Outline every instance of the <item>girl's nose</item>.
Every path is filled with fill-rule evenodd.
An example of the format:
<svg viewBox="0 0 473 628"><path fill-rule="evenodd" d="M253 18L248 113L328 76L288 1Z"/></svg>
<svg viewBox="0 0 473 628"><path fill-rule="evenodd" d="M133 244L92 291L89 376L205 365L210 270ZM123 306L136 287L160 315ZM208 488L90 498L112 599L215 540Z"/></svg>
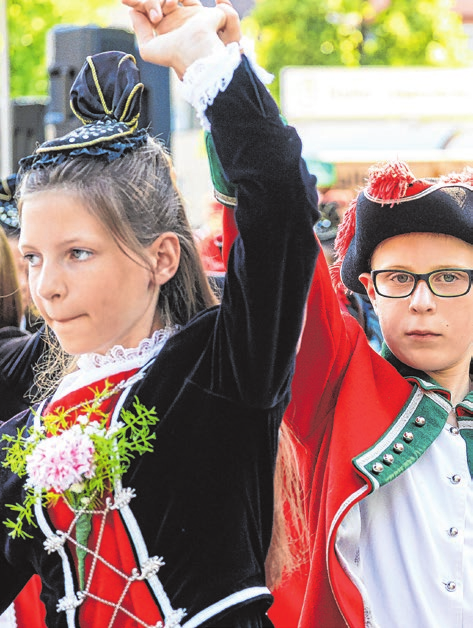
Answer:
<svg viewBox="0 0 473 628"><path fill-rule="evenodd" d="M61 272L57 265L50 263L43 263L36 279L35 280L33 272L30 280L33 284L32 288L42 299L49 300L62 296L65 290L65 286Z"/></svg>

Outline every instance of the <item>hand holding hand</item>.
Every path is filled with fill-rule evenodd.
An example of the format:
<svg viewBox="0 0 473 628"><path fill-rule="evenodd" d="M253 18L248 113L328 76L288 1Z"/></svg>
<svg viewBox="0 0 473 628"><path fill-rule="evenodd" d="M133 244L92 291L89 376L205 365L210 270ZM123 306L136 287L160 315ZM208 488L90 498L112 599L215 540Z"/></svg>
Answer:
<svg viewBox="0 0 473 628"><path fill-rule="evenodd" d="M173 68L181 79L189 65L198 59L209 55L217 49L233 41L239 41L241 33L238 15L228 0L218 0L214 8L204 8L198 0L164 0L161 4L156 0L122 0L123 4L132 7L131 15L133 27L137 37L140 53L144 60Z"/></svg>

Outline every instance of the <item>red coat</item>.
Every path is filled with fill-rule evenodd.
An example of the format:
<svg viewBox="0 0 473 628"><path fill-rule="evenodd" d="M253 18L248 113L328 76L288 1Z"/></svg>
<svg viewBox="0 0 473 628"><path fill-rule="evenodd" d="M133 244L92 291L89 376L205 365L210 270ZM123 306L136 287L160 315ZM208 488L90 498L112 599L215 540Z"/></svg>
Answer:
<svg viewBox="0 0 473 628"><path fill-rule="evenodd" d="M292 399L284 419L290 425L298 446L301 477L306 498L310 558L305 593L298 574L275 593L275 603L269 614L277 628L296 628L299 610L290 607L292 600L303 597L299 623L300 628L364 627L364 610L361 595L341 565L335 551L335 537L343 518L351 507L373 490L392 479L417 460L436 437L445 422L447 412L434 384L419 382L414 378L405 379L388 361L372 350L360 326L350 315L341 313L324 258L320 254L308 302L307 319L298 356L292 390ZM412 430L415 437L412 447L403 440L404 430ZM416 420L420 412L433 419L424 427ZM400 440L405 450L398 456L390 453ZM384 468L379 474L374 472L377 463ZM387 456L395 462L382 463Z"/></svg>

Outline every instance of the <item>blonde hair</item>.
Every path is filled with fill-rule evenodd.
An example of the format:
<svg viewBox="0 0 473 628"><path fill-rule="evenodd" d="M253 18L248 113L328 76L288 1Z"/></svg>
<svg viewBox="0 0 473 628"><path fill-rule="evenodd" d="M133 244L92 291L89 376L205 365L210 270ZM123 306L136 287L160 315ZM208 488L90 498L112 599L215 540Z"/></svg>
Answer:
<svg viewBox="0 0 473 628"><path fill-rule="evenodd" d="M0 228L0 327L13 326L17 327L20 325L23 307L16 266L7 236L2 228Z"/></svg>
<svg viewBox="0 0 473 628"><path fill-rule="evenodd" d="M306 523L305 504L298 465L294 438L290 429L283 419L279 433L279 442L274 479L274 494L273 531L270 545L265 564L266 585L272 591L294 572L300 569L308 561L308 528Z"/></svg>
<svg viewBox="0 0 473 628"><path fill-rule="evenodd" d="M89 156L68 157L62 163L32 169L23 175L20 182L18 205L21 217L22 199L25 195L47 190L60 190L75 194L94 216L107 228L118 245L131 251L147 263L144 251L161 233L170 231L177 235L180 243L180 264L174 277L161 287L157 307L158 316L164 326L184 325L198 312L217 303L202 266L182 200L176 186L171 161L161 144L149 137L146 144L109 163ZM66 359L64 367L70 369L70 362Z"/></svg>

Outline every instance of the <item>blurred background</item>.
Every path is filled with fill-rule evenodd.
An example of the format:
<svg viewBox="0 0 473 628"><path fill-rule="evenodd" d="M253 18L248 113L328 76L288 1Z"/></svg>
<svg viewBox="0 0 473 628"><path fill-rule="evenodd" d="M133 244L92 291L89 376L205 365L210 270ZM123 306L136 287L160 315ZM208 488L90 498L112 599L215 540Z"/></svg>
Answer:
<svg viewBox="0 0 473 628"><path fill-rule="evenodd" d="M233 0L243 22L244 33L256 51L258 62L275 76L270 88L288 121L299 129L307 164L318 177L320 188L353 190L363 184L369 164L398 157L409 162L416 176L433 176L473 164L473 0L276 0ZM172 155L193 225L197 228L207 220L212 194L202 133L191 108L180 97L178 82L167 69L145 64L138 58L126 8L116 0L0 0L0 174L2 178L16 170L18 159L31 152L37 143L66 133L79 125L69 109L69 90L87 55L117 49L136 54L145 88L141 126L146 126L166 144Z"/></svg>

